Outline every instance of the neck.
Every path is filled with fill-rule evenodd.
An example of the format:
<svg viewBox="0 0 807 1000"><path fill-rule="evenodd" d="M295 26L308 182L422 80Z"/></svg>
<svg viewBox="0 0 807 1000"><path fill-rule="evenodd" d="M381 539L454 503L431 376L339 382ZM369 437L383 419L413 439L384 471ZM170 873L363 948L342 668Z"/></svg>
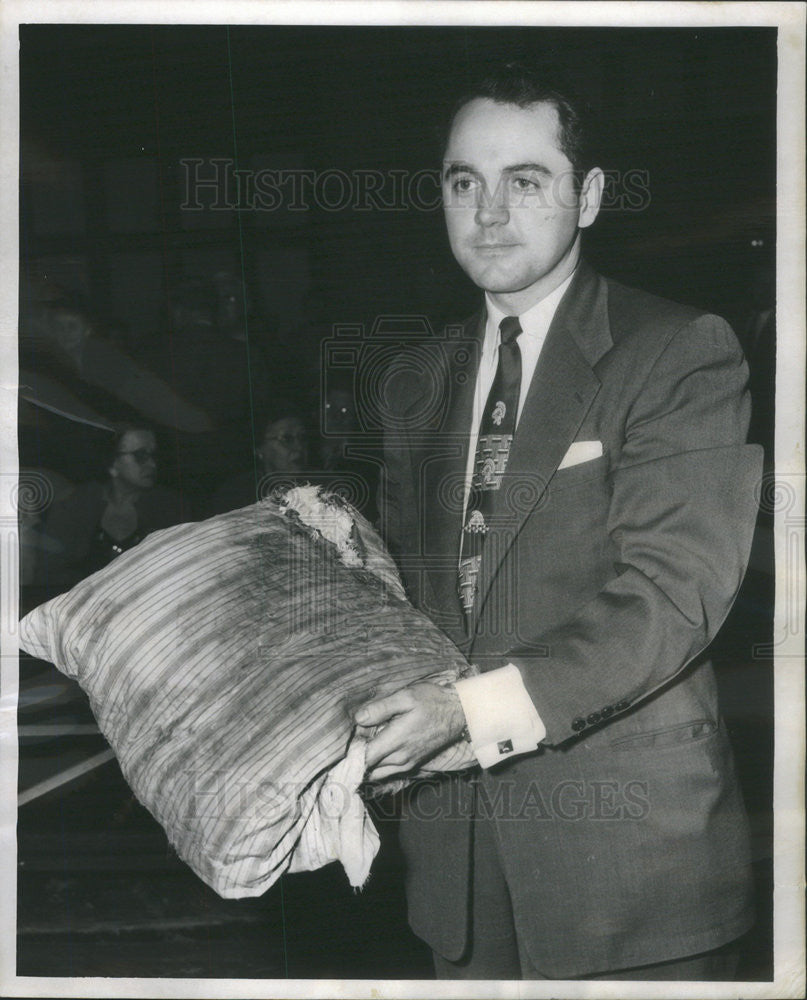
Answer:
<svg viewBox="0 0 807 1000"><path fill-rule="evenodd" d="M501 310L509 315L519 316L548 296L572 274L580 260L580 234L562 259L553 270L527 287L517 291L504 293L498 292L488 292L491 301Z"/></svg>
<svg viewBox="0 0 807 1000"><path fill-rule="evenodd" d="M110 497L113 503L117 504L130 503L135 503L141 494L142 491L136 487L124 483L117 479L113 479L110 488Z"/></svg>

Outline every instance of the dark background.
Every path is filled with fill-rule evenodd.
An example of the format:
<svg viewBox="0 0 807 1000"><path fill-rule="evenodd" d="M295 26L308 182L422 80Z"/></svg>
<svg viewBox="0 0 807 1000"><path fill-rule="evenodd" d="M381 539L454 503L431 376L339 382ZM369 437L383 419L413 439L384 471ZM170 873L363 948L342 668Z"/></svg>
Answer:
<svg viewBox="0 0 807 1000"><path fill-rule="evenodd" d="M457 319L474 306L477 296L452 260L439 211L331 211L312 205L309 211L182 211L182 158L230 157L243 169L267 166L318 170L418 170L438 168L446 111L489 60L520 57L557 67L591 104L600 125L603 167L648 171L651 198L642 211L605 212L588 236L588 256L607 274L683 301L738 314L759 239L773 252L775 169L776 31L769 29L691 30L242 27L26 26L21 27L22 255L25 269L74 283L104 312L129 322L143 339L156 336L158 307L168 284L179 276L228 265L243 273L254 290L259 310L286 331L304 315L304 296L313 291L331 322L372 321L376 313L417 312Z"/></svg>
<svg viewBox="0 0 807 1000"><path fill-rule="evenodd" d="M270 361L281 378L303 356L316 359L321 331L334 323L372 325L378 316L426 314L434 327L472 312L479 296L450 257L440 211L327 209L312 203L307 211L183 211L183 158L229 157L241 168L413 171L437 168L447 109L489 60L523 58L559 67L589 99L599 121L603 168L648 171L650 199L639 211L605 211L585 239L587 257L609 277L726 315L743 338L760 278L772 281L775 240L776 31L769 29L661 30L637 29L21 26L21 307L29 279L71 289L108 323L126 323L132 355L145 358L161 344L166 296L177 280L230 267L248 283ZM393 822L382 821L384 847L369 887L357 897L334 866L318 874L289 876L260 900L223 903L173 858L161 832L129 794L114 763L20 808L19 975L73 975L415 978L429 975L428 954L406 929ZM772 610L771 512L763 508L748 577L714 652L751 821L759 897L759 921L744 945L743 978L770 979L772 697L769 642ZM98 736L22 740L21 787L104 747ZM772 406L770 355L751 364L758 413ZM68 718L89 724L88 710L76 692L62 688ZM33 698L25 722L53 719L53 703ZM42 665L29 668L30 690L55 684ZM770 445L765 425L756 436Z"/></svg>

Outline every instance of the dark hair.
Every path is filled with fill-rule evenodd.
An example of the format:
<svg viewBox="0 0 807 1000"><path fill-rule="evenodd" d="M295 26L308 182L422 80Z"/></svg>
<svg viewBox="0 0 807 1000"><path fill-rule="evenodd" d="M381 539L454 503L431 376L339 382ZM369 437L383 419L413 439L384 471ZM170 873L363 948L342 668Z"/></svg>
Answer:
<svg viewBox="0 0 807 1000"><path fill-rule="evenodd" d="M497 103L514 105L520 108L527 108L535 104L546 103L554 107L558 115L559 125L558 141L559 147L569 160L579 183L595 164L592 153L589 117L590 109L571 89L565 82L547 78L531 67L521 62L508 62L495 68L470 89L455 103L444 138L443 153L446 149L451 129L459 111L474 99L487 99Z"/></svg>

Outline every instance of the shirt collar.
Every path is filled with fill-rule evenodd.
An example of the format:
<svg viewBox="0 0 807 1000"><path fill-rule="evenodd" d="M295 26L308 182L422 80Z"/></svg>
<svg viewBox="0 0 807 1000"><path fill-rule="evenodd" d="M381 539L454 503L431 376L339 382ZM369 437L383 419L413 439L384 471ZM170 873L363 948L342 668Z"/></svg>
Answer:
<svg viewBox="0 0 807 1000"><path fill-rule="evenodd" d="M562 283L546 296L519 316L522 334L541 340L545 338L560 301L574 276L574 270ZM487 314L485 341L485 347L494 346L498 341L498 332L501 321L509 314L502 311L492 302L487 291L485 295Z"/></svg>

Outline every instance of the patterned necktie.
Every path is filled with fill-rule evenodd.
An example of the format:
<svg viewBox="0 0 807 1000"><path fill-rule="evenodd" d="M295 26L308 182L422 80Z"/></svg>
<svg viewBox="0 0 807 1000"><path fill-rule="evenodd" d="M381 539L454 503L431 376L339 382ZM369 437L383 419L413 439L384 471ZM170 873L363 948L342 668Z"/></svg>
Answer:
<svg viewBox="0 0 807 1000"><path fill-rule="evenodd" d="M462 537L462 548L459 572L459 593L466 615L470 615L474 602L483 546L488 532L496 492L500 487L508 458L516 423L521 383L521 353L516 339L522 331L517 317L510 316L503 319L499 327L501 340L496 373L482 414Z"/></svg>

